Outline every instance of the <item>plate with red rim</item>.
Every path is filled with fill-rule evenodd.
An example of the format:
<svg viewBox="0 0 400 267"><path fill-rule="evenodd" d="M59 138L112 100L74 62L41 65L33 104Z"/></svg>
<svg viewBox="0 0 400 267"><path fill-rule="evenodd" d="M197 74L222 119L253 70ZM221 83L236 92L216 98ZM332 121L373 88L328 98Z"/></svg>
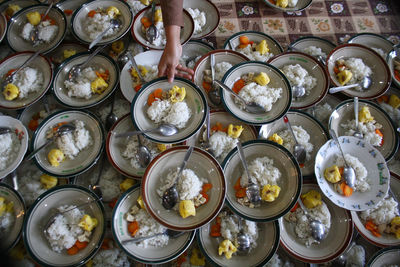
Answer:
<svg viewBox="0 0 400 267"><path fill-rule="evenodd" d="M352 235L354 230L350 212L335 205L322 193L317 183L305 182L302 188L302 193L306 193L311 190L315 190L320 192L323 201L327 206L331 215L331 227L325 239L318 244L313 244L307 248L302 240L297 237L294 228L294 223L286 221L284 217L280 218L279 221L281 229L281 234L280 245L292 256L301 261L311 263L322 263L330 261L334 259L343 253L351 242Z"/></svg>
<svg viewBox="0 0 400 267"><path fill-rule="evenodd" d="M227 128L229 124L238 125L242 126L244 128L239 138L240 142L244 142L257 139L257 134L256 130L254 126L248 125L233 117L227 112L223 110L210 110L210 126L211 128L218 122L222 124L223 128ZM206 124L204 126L204 131L202 129L193 136L184 142L185 145L195 146L199 147L200 143L198 142L202 139L201 135L205 132ZM222 164L224 158L216 158Z"/></svg>
<svg viewBox="0 0 400 267"><path fill-rule="evenodd" d="M163 247L157 247L149 246L146 248L140 247L134 243L121 244L123 240L131 239L131 237L128 231L128 223L124 218L124 214L128 212L137 202L137 200L141 193L140 184L136 184L125 192L119 199L113 210L112 223L112 231L114 239L120 248L132 258L138 261L149 264L159 264L169 262L181 255L190 245L194 239L195 235L195 231L190 231L186 232L181 236L174 238L170 238L167 245Z"/></svg>
<svg viewBox="0 0 400 267"><path fill-rule="evenodd" d="M136 42L137 42L144 47L149 48L147 49L163 50L165 46L163 45L157 46L149 42L146 38L145 34L142 30L142 25L141 20L144 16L149 14L152 6L148 6L137 13L135 17L134 16L134 21L131 29L131 33ZM181 45L183 45L189 41L192 38L194 30L194 23L193 19L189 13L185 10L183 10L183 20L184 26L181 30L180 39ZM160 6L161 5L156 5L156 11Z"/></svg>
<svg viewBox="0 0 400 267"><path fill-rule="evenodd" d="M1 94L0 99L0 108L7 109L20 109L25 108L31 105L40 99L47 91L50 87L53 79L53 68L50 61L45 57L40 55L30 63L28 67L34 68L41 72L43 76L43 85L40 90L36 92L32 92L28 94L26 98L21 99L17 98L11 101L5 100L3 94ZM4 77L5 74L12 69L15 69L21 66L34 52L18 52L7 57L0 62L0 77Z"/></svg>
<svg viewBox="0 0 400 267"><path fill-rule="evenodd" d="M238 52L230 50L221 50L217 49L209 52L201 57L197 62L194 68L193 82L200 88L204 91L207 101L208 105L213 108L218 107L210 101L207 91L203 88L204 70L211 69L210 64L210 55L213 54L215 58L215 64L223 62L228 62L233 66L239 63L248 61L249 59L244 55Z"/></svg>
<svg viewBox="0 0 400 267"><path fill-rule="evenodd" d="M161 153L150 162L143 176L142 181L141 193L147 210L151 216L161 224L168 228L180 231L187 231L196 229L208 223L215 218L223 206L225 197L226 187L224 174L220 165L210 154L200 149L195 147L185 169L190 169L194 171L196 175L205 179L212 184L212 188L208 192L209 198L208 202L196 208L196 215L183 219L177 210L166 210L162 205L162 200L157 191L163 184L163 179L165 175L179 167L189 147L187 146L175 146Z"/></svg>
<svg viewBox="0 0 400 267"><path fill-rule="evenodd" d="M119 172L125 176L132 178L139 179L143 176L146 168L142 168L138 169L132 167L129 160L123 157L122 153L126 144L126 138L116 138L112 132L119 133L130 131L134 131L135 129L128 113L120 118L113 126L108 133L106 141L106 150L108 158L113 167ZM171 147L168 144L167 147Z"/></svg>
<svg viewBox="0 0 400 267"><path fill-rule="evenodd" d="M365 225L359 215L359 212L351 211L352 219L357 230L363 237L365 239L371 243L376 246L381 247L400 246L400 239L397 239L394 234L390 234L382 233L382 237L377 237L373 235L370 231L365 228ZM391 172L390 185L393 192L396 196L400 196L400 176L397 175ZM400 203L397 204L400 205Z"/></svg>
<svg viewBox="0 0 400 267"><path fill-rule="evenodd" d="M304 112L296 110L291 110L286 114L292 126L301 126L310 136L309 144L310 142L313 146L313 150L310 154L310 159L305 162L303 167L301 167L301 172L303 177L308 176L314 176L314 160L319 148L328 141L329 137L328 133L325 129L320 122L315 119L310 115ZM277 133L287 129L286 123L282 119L272 124L268 124L261 126L259 134L260 139L267 139L275 133Z"/></svg>
<svg viewBox="0 0 400 267"><path fill-rule="evenodd" d="M359 91L352 89L347 89L341 92L350 98L356 96L362 99L367 99L367 100L376 98L384 94L390 86L392 79L389 67L385 60L378 53L366 46L358 44L343 44L333 49L328 56L326 62L326 69L331 81L331 86L341 86L333 69L334 69L337 60L349 58L359 58L363 60L364 64L371 68L372 72L371 78L372 82L369 88L363 91Z"/></svg>
<svg viewBox="0 0 400 267"><path fill-rule="evenodd" d="M313 57L307 54L300 52L286 52L279 55L273 57L268 60L268 63L272 65L281 70L284 66L289 65L294 65L298 64L308 72L310 76L316 78L317 82L315 86L310 90L310 94L302 97L294 98L293 96L291 108L296 109L303 109L308 108L316 104L322 100L328 92L329 84L329 77L327 73L323 64Z"/></svg>

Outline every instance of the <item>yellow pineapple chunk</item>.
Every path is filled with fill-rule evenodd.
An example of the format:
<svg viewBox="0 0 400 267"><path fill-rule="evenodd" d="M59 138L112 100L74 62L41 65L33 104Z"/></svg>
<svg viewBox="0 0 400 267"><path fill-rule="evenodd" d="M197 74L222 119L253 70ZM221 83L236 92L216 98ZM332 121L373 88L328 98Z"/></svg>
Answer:
<svg viewBox="0 0 400 267"><path fill-rule="evenodd" d="M337 78L340 84L343 85L347 84L351 79L353 75L349 70L342 70L344 71L340 71L337 75Z"/></svg>
<svg viewBox="0 0 400 267"><path fill-rule="evenodd" d="M176 103L174 102L179 102L183 101L186 95L186 89L183 87L181 87L181 88L175 85L169 92L170 100L171 102Z"/></svg>
<svg viewBox="0 0 400 267"><path fill-rule="evenodd" d="M17 98L19 94L19 88L15 85L11 83L8 83L5 87L3 91L3 95L6 100L11 101Z"/></svg>
<svg viewBox="0 0 400 267"><path fill-rule="evenodd" d="M286 8L288 5L288 0L277 0L276 2L276 6L283 7L281 8Z"/></svg>
<svg viewBox="0 0 400 267"><path fill-rule="evenodd" d="M33 12L28 12L26 15L26 19L27 17L28 22L34 26L36 26L40 23L41 19L41 16L39 12L35 11Z"/></svg>
<svg viewBox="0 0 400 267"><path fill-rule="evenodd" d="M6 15L10 16L9 17L13 16L16 12L20 10L22 8L18 5L10 4L5 11Z"/></svg>
<svg viewBox="0 0 400 267"><path fill-rule="evenodd" d="M113 6L109 6L106 11L107 15L112 18L113 18L117 17L120 13L119 9L117 7Z"/></svg>
<svg viewBox="0 0 400 267"><path fill-rule="evenodd" d="M85 214L82 218L78 225L78 226L82 228L86 231L91 231L97 226L98 222L96 218L92 217L89 215Z"/></svg>
<svg viewBox="0 0 400 267"><path fill-rule="evenodd" d="M339 169L337 165L333 165L333 166L326 168L324 172L324 176L327 181L332 183L336 183L340 181L341 179L341 177Z"/></svg>
<svg viewBox="0 0 400 267"><path fill-rule="evenodd" d="M232 137L233 138L239 138L244 129L241 125L237 125L229 124L228 129L228 136Z"/></svg>
<svg viewBox="0 0 400 267"><path fill-rule="evenodd" d="M371 114L368 106L363 106L359 112L359 122L366 123L374 120L374 118Z"/></svg>
<svg viewBox="0 0 400 267"><path fill-rule="evenodd" d="M121 53L124 49L124 42L122 40L118 40L118 41L112 43L111 47L113 51L117 53Z"/></svg>
<svg viewBox="0 0 400 267"><path fill-rule="evenodd" d="M277 185L272 185L268 184L263 186L261 196L262 200L263 200L267 202L273 202L278 197L281 190L281 188Z"/></svg>
<svg viewBox="0 0 400 267"><path fill-rule="evenodd" d="M195 205L194 207L194 202L191 200L181 200L179 204L179 212L182 218L186 218L190 216L195 216L196 214Z"/></svg>
<svg viewBox="0 0 400 267"><path fill-rule="evenodd" d="M218 249L218 254L221 256L224 252L226 258L229 259L233 256L231 255L237 251L237 249L234 245L229 239L225 239L225 240L221 242Z"/></svg>
<svg viewBox="0 0 400 267"><path fill-rule="evenodd" d="M400 217L398 216L397 216L393 218L390 224L390 232L394 234L395 234L396 238L399 239L400 239Z"/></svg>
<svg viewBox="0 0 400 267"><path fill-rule="evenodd" d="M309 209L311 209L317 207L317 206L322 205L321 196L321 195L318 191L312 190L310 190L310 191L306 193L301 195L301 199L306 207Z"/></svg>
<svg viewBox="0 0 400 267"><path fill-rule="evenodd" d="M276 133L275 133L267 139L270 141L272 141L280 145L283 145L283 139Z"/></svg>
<svg viewBox="0 0 400 267"><path fill-rule="evenodd" d="M6 211L11 213L12 212L13 212L14 203L11 201L8 203L7 203L6 207Z"/></svg>
<svg viewBox="0 0 400 267"><path fill-rule="evenodd" d="M147 0L140 0L140 2L144 5L148 6L149 5L151 1Z"/></svg>
<svg viewBox="0 0 400 267"><path fill-rule="evenodd" d="M94 93L100 94L104 92L107 89L108 85L106 81L101 77L97 77L92 83L91 81L91 91Z"/></svg>
<svg viewBox="0 0 400 267"><path fill-rule="evenodd" d="M141 195L140 195L137 200L137 202L139 205L141 209L145 209L144 202Z"/></svg>
<svg viewBox="0 0 400 267"><path fill-rule="evenodd" d="M45 174L42 174L40 177L40 181L42 185L45 189L49 189L57 185L58 181L58 179L56 177Z"/></svg>
<svg viewBox="0 0 400 267"><path fill-rule="evenodd" d="M120 187L121 191L125 192L126 191L135 184L135 181L133 179L127 178L120 184Z"/></svg>
<svg viewBox="0 0 400 267"><path fill-rule="evenodd" d="M62 162L64 160L65 156L63 152L61 150L57 149L51 149L49 153L48 154L48 159L51 165L55 167L59 166L60 162Z"/></svg>
<svg viewBox="0 0 400 267"><path fill-rule="evenodd" d="M262 40L256 47L256 51L257 51L262 55L264 55L268 53L269 51L268 45L266 41L267 40Z"/></svg>
<svg viewBox="0 0 400 267"><path fill-rule="evenodd" d="M144 66L140 65L138 67L142 76L147 76L145 75L149 72L148 71ZM131 70L131 74L133 78L139 79L138 73L137 72L135 68L132 68Z"/></svg>
<svg viewBox="0 0 400 267"><path fill-rule="evenodd" d="M260 74L254 77L254 81L258 84L262 86L263 86L267 85L270 81L270 79L268 75L266 73L262 72Z"/></svg>
<svg viewBox="0 0 400 267"><path fill-rule="evenodd" d="M0 215L1 217L6 210L7 208L7 205L5 203L5 198L1 197L0 198Z"/></svg>
<svg viewBox="0 0 400 267"><path fill-rule="evenodd" d="M390 96L388 104L392 106L395 110L396 109L400 107L400 99L397 95L393 94L391 95Z"/></svg>
<svg viewBox="0 0 400 267"><path fill-rule="evenodd" d="M205 264L205 257L203 256L198 248L194 247L192 250L191 256L190 259L190 264L196 266L204 266Z"/></svg>
<svg viewBox="0 0 400 267"><path fill-rule="evenodd" d="M66 49L63 51L63 55L64 59L66 59L76 54L76 50L72 49Z"/></svg>
<svg viewBox="0 0 400 267"><path fill-rule="evenodd" d="M164 21L163 20L162 17L162 13L161 9L156 9L154 16L154 19L155 23L160 22Z"/></svg>
<svg viewBox="0 0 400 267"><path fill-rule="evenodd" d="M160 152L162 152L166 150L167 149L167 145L159 143L157 143L157 147Z"/></svg>

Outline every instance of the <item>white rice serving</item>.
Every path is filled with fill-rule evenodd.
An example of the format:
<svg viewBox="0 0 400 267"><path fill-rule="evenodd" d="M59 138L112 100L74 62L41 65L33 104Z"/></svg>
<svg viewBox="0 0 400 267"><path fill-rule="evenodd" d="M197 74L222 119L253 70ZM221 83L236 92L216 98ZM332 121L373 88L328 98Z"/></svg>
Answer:
<svg viewBox="0 0 400 267"><path fill-rule="evenodd" d="M223 61L224 62L220 62L216 64L215 65L214 67L215 71L215 79L221 81L226 72L233 66L231 63Z"/></svg>
<svg viewBox="0 0 400 267"><path fill-rule="evenodd" d="M42 194L48 190L43 187L40 181L40 177L43 173L32 163L21 171L21 175L18 176L19 182L19 188L18 190L23 198L25 203L28 207L32 205L35 200Z"/></svg>
<svg viewBox="0 0 400 267"><path fill-rule="evenodd" d="M4 170L12 164L16 159L19 153L21 147L21 143L17 135L13 132L9 133L8 133L0 135L0 171Z"/></svg>
<svg viewBox="0 0 400 267"><path fill-rule="evenodd" d="M242 48L241 48L238 46L235 50L243 54L251 60L259 61L263 62L267 62L270 58L274 56L274 54L270 52L267 52L267 53L263 55L258 51L256 49L257 44L255 43L251 44L253 45L247 45L246 47Z"/></svg>
<svg viewBox="0 0 400 267"><path fill-rule="evenodd" d="M188 13L192 16L194 23L194 33L192 34L197 34L201 33L204 29L203 28L206 24L206 16L204 11L201 11L198 9L187 8Z"/></svg>
<svg viewBox="0 0 400 267"><path fill-rule="evenodd" d="M126 253L124 253L121 249L117 247L116 247L111 248L106 250L102 249L92 258L92 263L93 263L92 267L112 267L116 266L121 267L130 267L131 265L129 261L129 259Z"/></svg>
<svg viewBox="0 0 400 267"><path fill-rule="evenodd" d="M261 188L267 184L272 185L278 185L281 177L281 172L276 166L275 168L273 159L271 159L265 156L266 157L260 157L255 159L248 164L248 169L251 176L251 181L256 184L258 184ZM248 178L246 172L243 172L241 180L240 178L240 183L242 187L246 187Z"/></svg>
<svg viewBox="0 0 400 267"><path fill-rule="evenodd" d="M246 101L246 103L254 102L258 104L264 108L267 112L271 110L274 103L280 99L282 92L282 88L274 88L266 86L259 85L255 82L251 82L247 84L240 90L239 95L241 97ZM238 104L241 109L245 111L245 106L239 100L235 99L236 104Z"/></svg>
<svg viewBox="0 0 400 267"><path fill-rule="evenodd" d="M324 53L320 47L314 46L308 46L304 48L303 47L302 52L303 52L307 54L315 57L316 56L320 56L324 58L328 57L327 56L326 53Z"/></svg>
<svg viewBox="0 0 400 267"><path fill-rule="evenodd" d="M344 64L348 70L352 73L352 77L348 82L347 84L353 84L358 83L362 81L364 77L372 75L372 71L370 67L365 64L362 59L358 58L350 58L346 59L341 59L336 62L340 65ZM351 88L359 91L363 90L360 86L356 86L358 87Z"/></svg>
<svg viewBox="0 0 400 267"><path fill-rule="evenodd" d="M96 70L91 67L86 67L88 68L83 69L80 75L73 81L71 81L67 79L64 81L65 88L67 89L69 98L70 97L74 97L81 98L90 99L94 93L92 92L91 87L91 83L98 78L95 71ZM101 68L98 70L101 74L102 72L106 71Z"/></svg>
<svg viewBox="0 0 400 267"><path fill-rule="evenodd" d="M386 224L384 225L389 224L394 217L399 216L399 213L397 208L399 204L395 201L393 197L386 197L386 198L379 202L374 208L363 211L359 213L358 213L361 219L365 221L370 220L371 220L377 225Z"/></svg>
<svg viewBox="0 0 400 267"><path fill-rule="evenodd" d="M52 41L57 34L58 32L58 26L56 25L51 25L51 22L48 20L44 20L37 25L38 33L38 40L43 43L48 43ZM21 36L23 39L31 42L30 33L34 30L35 26L28 22L24 26L22 30Z"/></svg>
<svg viewBox="0 0 400 267"><path fill-rule="evenodd" d="M281 258L276 252L273 256L263 267L295 267L295 264L290 261L290 260L286 258Z"/></svg>
<svg viewBox="0 0 400 267"><path fill-rule="evenodd" d="M382 137L374 131L377 129L381 129L383 125L381 125L374 120L369 122L363 123L365 122L360 122L358 123L358 127L359 131L363 134L363 139L367 142L374 146L380 146L382 141ZM356 121L354 119L352 120L348 120L340 125L345 131L345 136L353 136L353 135L357 129L356 125Z"/></svg>
<svg viewBox="0 0 400 267"><path fill-rule="evenodd" d="M94 40L97 36L106 30L111 26L111 19L113 19L110 15L101 13L102 12L96 12L93 17L91 17L87 16L83 24L83 30L87 33L90 40ZM104 38L110 37L114 35L119 32L120 27L111 27L103 37Z"/></svg>
<svg viewBox="0 0 400 267"><path fill-rule="evenodd" d="M133 136L126 139L126 143L123 150L121 150L121 155L130 162L131 167L135 169L144 169L140 166L139 159L138 150L139 146L138 141L139 136ZM147 147L150 153L150 156L151 160L156 156L158 155L160 151L159 150L156 143L150 141L146 138L142 138L142 144Z"/></svg>
<svg viewBox="0 0 400 267"><path fill-rule="evenodd" d="M140 2L142 1L136 0L127 0L126 2L128 3L131 8L133 15L134 16L140 11L145 8L148 7Z"/></svg>
<svg viewBox="0 0 400 267"><path fill-rule="evenodd" d="M345 154L345 158L348 165L354 169L356 178L355 181L355 185L354 187L355 191L363 192L367 192L371 189L371 185L369 183L367 176L368 176L368 172L364 165L363 164L358 158L353 156L349 154ZM344 162L342 156L340 155L336 155L335 163L334 164L338 166L344 166Z"/></svg>
<svg viewBox="0 0 400 267"><path fill-rule="evenodd" d="M220 131L213 132L209 139L209 146L213 153L213 156L221 161L225 158L230 151L235 148L238 141L239 141L238 138L233 138L224 132Z"/></svg>
<svg viewBox="0 0 400 267"><path fill-rule="evenodd" d="M12 84L13 84L18 87L19 91L18 99L22 99L28 97L28 94L36 92L43 89L44 83L43 85L44 81L43 75L38 69L30 67L24 67L24 68L20 70L17 74L13 76L13 79Z"/></svg>
<svg viewBox="0 0 400 267"><path fill-rule="evenodd" d="M298 143L304 146L306 153L306 159L307 161L311 159L311 153L313 150L313 145L310 141L310 136L308 132L301 126L292 126L292 129L296 138ZM288 130L284 130L277 133L283 140L283 146L287 149L292 153L293 153L294 145L295 147L296 143L291 132Z"/></svg>
<svg viewBox="0 0 400 267"><path fill-rule="evenodd" d="M187 123L191 116L191 111L186 102L185 101L172 103L170 100L161 100L157 99L157 100L153 102L151 106L147 110L147 114L151 120L155 123L160 123L162 122L175 125L177 128L181 129L185 127Z"/></svg>
<svg viewBox="0 0 400 267"><path fill-rule="evenodd" d="M309 95L310 94L312 89L316 86L317 82L317 79L308 73L308 71L300 65L298 64L294 64L296 65L286 65L281 69L284 74L288 79L291 85L294 86L300 86L305 88L305 96Z"/></svg>

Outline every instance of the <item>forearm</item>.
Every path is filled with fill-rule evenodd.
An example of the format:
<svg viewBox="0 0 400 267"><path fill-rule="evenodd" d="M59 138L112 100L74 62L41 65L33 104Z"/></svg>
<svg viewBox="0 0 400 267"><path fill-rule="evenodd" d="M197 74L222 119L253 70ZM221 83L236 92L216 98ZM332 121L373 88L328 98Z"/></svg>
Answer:
<svg viewBox="0 0 400 267"><path fill-rule="evenodd" d="M162 10L163 22L165 26L171 25L175 25L183 27L184 26L183 19L183 0L160 0L161 8Z"/></svg>
<svg viewBox="0 0 400 267"><path fill-rule="evenodd" d="M167 45L180 45L180 26L174 25L167 25L169 26L165 26L165 30Z"/></svg>

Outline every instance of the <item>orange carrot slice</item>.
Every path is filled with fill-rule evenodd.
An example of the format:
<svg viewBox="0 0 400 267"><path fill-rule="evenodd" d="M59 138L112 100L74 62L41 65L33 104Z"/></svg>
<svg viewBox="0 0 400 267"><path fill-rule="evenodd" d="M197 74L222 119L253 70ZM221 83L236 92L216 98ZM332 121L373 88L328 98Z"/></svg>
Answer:
<svg viewBox="0 0 400 267"><path fill-rule="evenodd" d="M247 45L251 42L250 41L248 37L244 35L243 35L239 37L239 40L240 44Z"/></svg>
<svg viewBox="0 0 400 267"><path fill-rule="evenodd" d="M209 92L210 91L212 87L211 83L204 81L203 80L202 87L206 90L204 91Z"/></svg>
<svg viewBox="0 0 400 267"><path fill-rule="evenodd" d="M144 17L142 17L141 20L142 25L146 28L150 27L152 23L151 22L149 19L150 18Z"/></svg>
<svg viewBox="0 0 400 267"><path fill-rule="evenodd" d="M90 10L92 11L89 11L87 16L90 17L94 17L94 16L97 12L94 10Z"/></svg>
<svg viewBox="0 0 400 267"><path fill-rule="evenodd" d="M72 15L73 11L74 10L69 9L65 9L63 12L68 16Z"/></svg>
<svg viewBox="0 0 400 267"><path fill-rule="evenodd" d="M238 79L240 80L237 80L234 84L233 88L232 88L235 93L239 93L241 89L245 86L245 81L242 79Z"/></svg>
<svg viewBox="0 0 400 267"><path fill-rule="evenodd" d="M67 254L70 255L74 255L78 253L79 250L75 245L73 246L69 249L67 250Z"/></svg>
<svg viewBox="0 0 400 267"><path fill-rule="evenodd" d="M142 85L141 84L137 84L134 88L135 92L138 92L142 87Z"/></svg>
<svg viewBox="0 0 400 267"><path fill-rule="evenodd" d="M130 222L128 225L128 230L133 237L137 232L139 229L139 225L137 221L132 221L134 222Z"/></svg>
<svg viewBox="0 0 400 267"><path fill-rule="evenodd" d="M80 242L78 239L75 244L76 247L80 250L85 248L88 244L88 242Z"/></svg>

